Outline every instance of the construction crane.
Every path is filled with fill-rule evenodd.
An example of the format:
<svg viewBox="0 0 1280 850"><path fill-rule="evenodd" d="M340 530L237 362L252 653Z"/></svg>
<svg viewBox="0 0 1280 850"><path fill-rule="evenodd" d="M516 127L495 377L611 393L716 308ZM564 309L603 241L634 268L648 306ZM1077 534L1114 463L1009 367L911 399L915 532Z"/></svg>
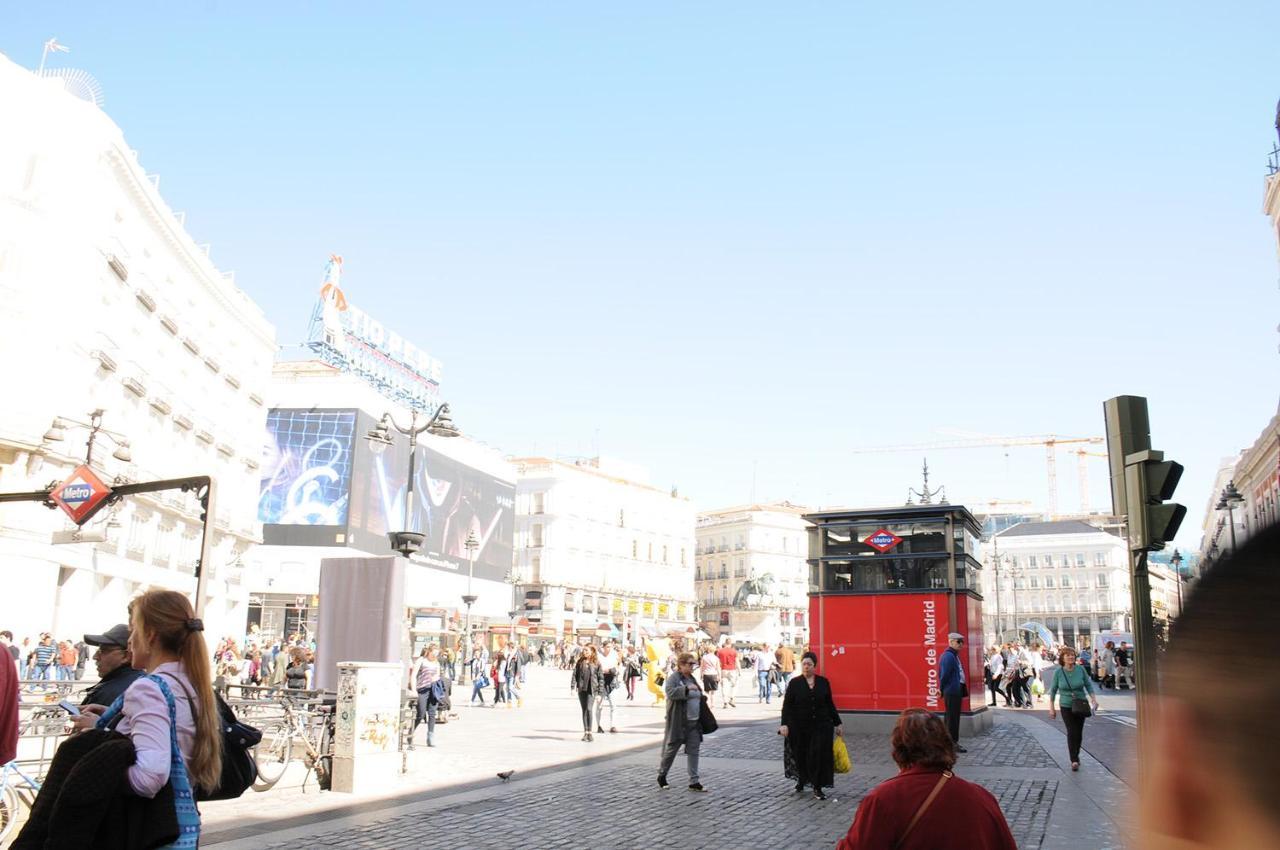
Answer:
<svg viewBox="0 0 1280 850"><path fill-rule="evenodd" d="M1077 472L1080 497L1080 509L1082 514L1088 514L1090 509L1089 498L1089 487L1088 474L1086 466L1086 457L1109 458L1108 454L1101 452L1092 452L1082 446L1073 452L1077 458Z"/></svg>
<svg viewBox="0 0 1280 850"><path fill-rule="evenodd" d="M1106 443L1104 437L1067 437L1056 435L1031 435L1033 436L992 437L903 445L880 446L853 450L853 454L871 454L977 448L998 446L1003 447L1043 445L1046 450L1049 508L1050 517L1058 514L1058 508L1056 448L1061 445L1076 444L1101 445ZM1083 457L1077 459L1083 468ZM1088 497L1082 496L1082 503Z"/></svg>

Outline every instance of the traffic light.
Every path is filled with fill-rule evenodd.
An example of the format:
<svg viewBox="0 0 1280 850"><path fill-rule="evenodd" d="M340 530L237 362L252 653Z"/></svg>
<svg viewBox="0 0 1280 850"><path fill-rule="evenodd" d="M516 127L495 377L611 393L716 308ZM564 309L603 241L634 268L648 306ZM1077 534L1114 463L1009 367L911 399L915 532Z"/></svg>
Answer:
<svg viewBox="0 0 1280 850"><path fill-rule="evenodd" d="M1174 538L1187 512L1186 506L1168 501L1173 495L1183 471L1183 466L1177 462L1163 460L1163 452L1146 450L1129 455L1125 460L1126 468L1125 478L1130 548L1135 551L1148 551L1161 549Z"/></svg>

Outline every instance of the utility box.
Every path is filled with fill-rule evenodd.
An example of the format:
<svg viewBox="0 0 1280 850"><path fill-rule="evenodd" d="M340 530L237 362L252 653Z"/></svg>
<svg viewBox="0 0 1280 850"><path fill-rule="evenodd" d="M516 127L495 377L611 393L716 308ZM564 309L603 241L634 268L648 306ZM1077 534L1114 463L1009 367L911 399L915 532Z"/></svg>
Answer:
<svg viewBox="0 0 1280 850"><path fill-rule="evenodd" d="M400 769L399 726L403 687L403 670L399 663L355 662L338 662L338 673L332 791L363 794L387 790L396 784Z"/></svg>

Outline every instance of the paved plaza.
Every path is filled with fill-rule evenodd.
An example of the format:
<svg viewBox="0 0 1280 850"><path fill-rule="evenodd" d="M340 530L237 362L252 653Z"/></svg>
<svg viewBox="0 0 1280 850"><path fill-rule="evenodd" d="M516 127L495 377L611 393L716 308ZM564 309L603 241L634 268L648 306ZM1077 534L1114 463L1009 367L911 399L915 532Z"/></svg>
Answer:
<svg viewBox="0 0 1280 850"><path fill-rule="evenodd" d="M627 848L710 846L732 848L830 847L847 829L859 800L876 784L895 773L885 735L849 735L853 771L836 777L836 789L827 802L795 794L781 767L781 742L776 734L778 702L762 707L751 697L738 700L739 708L719 712L723 728L704 742L701 772L709 794L687 791L682 757L671 771L672 788L662 792L654 782L662 712L643 700L619 710L619 734L598 735L595 745L582 742L575 702L560 671L533 669L525 709L459 708L460 719L438 730L438 747L411 753L411 769L383 794L359 797L287 787L225 803L205 805L205 846L226 850L341 846L377 848L445 848L511 846L516 838L530 848L612 847ZM1040 719L1044 711L998 711L991 732L964 742L969 749L957 766L958 775L982 784L997 797L1021 848L1119 848L1128 829L1129 787L1086 753L1080 774L1069 772L1062 730ZM505 784L493 774L513 767L518 772Z"/></svg>

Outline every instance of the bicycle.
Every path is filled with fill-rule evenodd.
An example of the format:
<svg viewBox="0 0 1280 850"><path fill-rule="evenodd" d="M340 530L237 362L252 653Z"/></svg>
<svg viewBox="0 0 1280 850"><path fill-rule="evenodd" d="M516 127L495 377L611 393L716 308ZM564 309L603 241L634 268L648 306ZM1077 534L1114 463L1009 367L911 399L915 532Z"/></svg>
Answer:
<svg viewBox="0 0 1280 850"><path fill-rule="evenodd" d="M40 789L40 783L20 769L16 761L11 761L0 767L0 845L4 844L18 822L22 806L30 810Z"/></svg>
<svg viewBox="0 0 1280 850"><path fill-rule="evenodd" d="M312 713L300 707L296 698L284 695L280 700L284 713L283 719L264 729L262 740L255 749L258 780L252 786L255 791L262 792L270 789L282 778L291 760L294 740L300 740L304 747L303 761L309 775L314 772L320 791L331 789L333 756L332 751L334 717L332 705L319 705ZM312 732L309 726L317 726L316 741L312 741ZM318 723L312 724L313 715L318 715ZM306 785L306 776L303 777L303 790Z"/></svg>

